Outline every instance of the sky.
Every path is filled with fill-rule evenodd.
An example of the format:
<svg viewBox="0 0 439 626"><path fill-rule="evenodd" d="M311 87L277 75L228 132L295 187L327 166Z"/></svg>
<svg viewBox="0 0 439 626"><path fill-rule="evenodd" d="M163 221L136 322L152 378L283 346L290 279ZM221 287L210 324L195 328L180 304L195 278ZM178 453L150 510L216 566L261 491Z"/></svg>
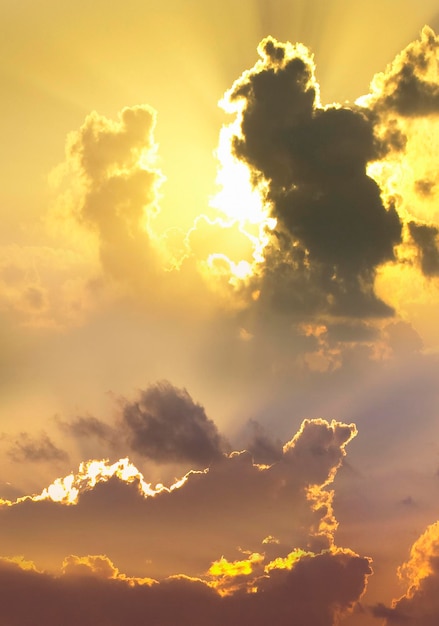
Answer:
<svg viewBox="0 0 439 626"><path fill-rule="evenodd" d="M54 625L259 626L436 626L439 619L439 332L437 322L439 304L439 13L434 0L371 0L366 4L344 0L140 1L0 0L0 144L0 625Z"/></svg>

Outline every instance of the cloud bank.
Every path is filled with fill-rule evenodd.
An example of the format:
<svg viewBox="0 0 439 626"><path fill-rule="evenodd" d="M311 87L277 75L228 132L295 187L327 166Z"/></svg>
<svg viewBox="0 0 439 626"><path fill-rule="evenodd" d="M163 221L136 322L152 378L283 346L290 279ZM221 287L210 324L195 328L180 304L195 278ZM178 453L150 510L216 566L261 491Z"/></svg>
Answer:
<svg viewBox="0 0 439 626"><path fill-rule="evenodd" d="M336 527L330 486L345 455L345 447L356 434L355 426L315 419L304 421L298 433L284 446L281 460L267 466L255 465L247 452L231 453L201 472L192 472L171 488L147 485L139 472L125 460L111 466L96 462L81 466L80 473L58 480L40 495L0 504L0 528L5 555L0 561L2 617L12 624L22 626L32 615L48 625L58 623L62 613L66 616L63 623L144 623L145 618L159 624L183 623L200 624L241 624L243 617L261 625L274 618L278 624L311 622L325 626L335 625L338 616L350 610L365 590L367 578L371 572L369 560L334 545L333 533ZM17 597L26 598L17 609Z"/></svg>

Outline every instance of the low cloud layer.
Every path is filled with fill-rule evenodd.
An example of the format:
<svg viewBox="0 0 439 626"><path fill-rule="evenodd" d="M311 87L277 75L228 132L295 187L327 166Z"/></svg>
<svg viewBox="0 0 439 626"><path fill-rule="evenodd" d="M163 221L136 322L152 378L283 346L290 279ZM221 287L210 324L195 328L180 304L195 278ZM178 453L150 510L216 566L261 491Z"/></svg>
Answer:
<svg viewBox="0 0 439 626"><path fill-rule="evenodd" d="M152 620L156 625L187 624L193 626L241 624L243 620L262 626L274 620L279 626L301 623L335 626L341 616L351 611L365 590L371 570L369 559L335 546L333 535L336 525L331 506L333 494L329 487L346 453L344 448L356 433L355 426L321 420L306 420L295 437L284 446L282 457L271 466L256 466L248 453L234 453L217 462L208 470L188 474L183 481L168 489L161 486L153 490L133 466L124 460L111 467L98 461L81 467L78 474L55 482L40 496L0 504L0 527L4 555L0 560L0 598L3 619L13 626L23 626L32 619L50 626L60 624L143 624ZM174 401L187 403L187 398L180 393Z"/></svg>
<svg viewBox="0 0 439 626"><path fill-rule="evenodd" d="M295 437L284 446L282 458L270 466L255 465L249 452L233 453L218 460L207 470L189 473L182 482L170 489L149 487L136 469L120 462L111 467L105 464L92 463L81 468L80 473L58 481L44 492L42 498L26 499L0 509L0 528L8 555L20 554L46 568L53 568L68 554L91 554L98 550L113 560L126 574L161 578L177 572L193 576L207 570L211 563L222 555L232 562L243 554L264 551L264 538L273 537L276 541L267 545L270 549L270 558L286 557L293 548L316 553L333 548L333 534L336 524L332 508L332 492L329 487L345 455L345 447L357 431L354 426L320 420L306 420Z"/></svg>
<svg viewBox="0 0 439 626"><path fill-rule="evenodd" d="M276 568L258 578L251 593L242 592L222 597L203 581L179 576L154 584L147 581L124 578L106 557L69 557L63 575L57 577L36 571L32 565L5 560L0 560L0 597L2 608L2 619L12 626L20 626L36 619L47 626L54 626L59 624L93 626L97 623L107 626L129 623L135 626L151 622L159 626L170 626L177 623L183 626L220 626L224 624L239 626L244 620L257 626L263 626L273 621L279 626L288 626L293 623L312 623L319 626L332 626L338 622L338 617L349 610L364 590L367 576L370 572L368 561L343 550L337 552L302 558L289 569ZM82 561L82 571L78 571L78 563ZM70 566L73 561L76 565L73 572Z"/></svg>

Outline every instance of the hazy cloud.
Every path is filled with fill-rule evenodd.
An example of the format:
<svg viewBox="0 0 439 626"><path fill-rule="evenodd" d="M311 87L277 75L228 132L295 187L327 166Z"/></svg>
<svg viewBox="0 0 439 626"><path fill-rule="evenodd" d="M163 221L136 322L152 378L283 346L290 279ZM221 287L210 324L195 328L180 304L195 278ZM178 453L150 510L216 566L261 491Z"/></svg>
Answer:
<svg viewBox="0 0 439 626"><path fill-rule="evenodd" d="M35 463L61 461L67 461L69 457L65 451L57 447L46 433L42 433L39 437L35 437L23 432L14 441L13 446L8 450L8 454L15 462L31 462Z"/></svg>
<svg viewBox="0 0 439 626"><path fill-rule="evenodd" d="M118 434L115 428L93 416L87 416L83 417L78 417L68 422L56 417L56 421L59 427L70 435L76 438L88 438L93 437L101 441L108 443L112 445L116 442Z"/></svg>
<svg viewBox="0 0 439 626"><path fill-rule="evenodd" d="M124 108L120 113L118 121L114 122L95 112L89 114L80 130L70 133L67 143L67 165L73 178L72 184L78 191L71 202L70 216L97 236L101 262L105 271L119 281L136 281L150 273L155 263L155 256L151 251L151 241L148 229L150 221L158 211L157 202L158 188L163 178L154 165L156 158L156 147L153 136L156 119L155 110L145 105Z"/></svg>
<svg viewBox="0 0 439 626"><path fill-rule="evenodd" d="M205 467L220 459L230 448L225 438L221 436L214 422L208 418L204 408L194 401L186 389L177 388L167 381L161 381L139 391L135 399L119 397L116 417L111 424L92 416L83 416L68 420L57 417L56 422L63 432L83 443L91 440L107 447L113 458L115 454L124 455L133 453L157 463L185 464L191 467Z"/></svg>
<svg viewBox="0 0 439 626"><path fill-rule="evenodd" d="M63 577L38 572L31 564L0 560L0 595L3 620L12 626L23 626L33 620L52 626L62 623L66 626L93 626L97 623L107 626L129 623L134 626L151 622L160 626L169 626L176 623L182 626L219 626L225 624L236 626L242 624L243 616L248 623L261 626L274 622L279 626L288 626L293 623L312 623L319 626L335 626L340 616L346 613L363 593L370 570L369 561L350 552L341 550L312 557L305 556L287 568L275 568L255 582L253 593L240 592L222 597L202 580L178 576L155 584L137 579L125 579L117 574L117 568L105 557L68 557ZM84 566L80 573L77 568L82 559ZM75 576L70 570L74 561Z"/></svg>

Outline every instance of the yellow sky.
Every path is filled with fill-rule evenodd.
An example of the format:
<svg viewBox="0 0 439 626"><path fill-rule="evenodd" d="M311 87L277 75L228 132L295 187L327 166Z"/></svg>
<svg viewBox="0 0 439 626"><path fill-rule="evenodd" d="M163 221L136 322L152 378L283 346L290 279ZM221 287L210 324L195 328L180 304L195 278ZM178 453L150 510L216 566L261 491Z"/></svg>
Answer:
<svg viewBox="0 0 439 626"><path fill-rule="evenodd" d="M427 545L422 566L434 555L436 509L438 329L437 154L439 131L436 110L403 112L404 85L397 68L415 58L422 78L424 54L434 37L422 29L425 24L439 32L439 15L435 1L255 0L212 2L193 0L103 2L0 0L0 476L0 512L8 507L7 528L20 527L7 555L0 552L0 569L46 567L71 575L84 571L129 587L154 585L149 575L187 574L227 597L239 588L256 593L289 573L352 566L358 589L349 591L356 602L369 574L369 555L377 564L365 604L389 603L401 591L395 574L417 536ZM145 505L130 477L130 492L106 476L98 490L76 477L80 493L77 516L101 550L83 540L67 542L59 535L52 555L32 543L32 519L56 525L59 508L35 499L10 508L1 501L41 492L61 476L73 478L81 461L109 458L112 464L128 455L148 483L170 485L192 469L182 489L159 488L152 530L161 534L158 544L134 556L134 538L115 545L113 557L98 536L112 498L121 498L120 516L132 511L136 532L142 525ZM369 608L348 618L348 626L369 626L397 614ZM290 95L299 105L286 107L282 83L257 82L281 77L295 67ZM197 533L174 522L183 509L188 524L202 511ZM276 510L273 533L268 509L259 499L260 488ZM345 201L358 211L357 222L337 210ZM438 75L429 68L430 101L435 102ZM374 210L375 223L363 218L363 195ZM354 106L379 71L369 98ZM175 532L175 552L159 554ZM315 213L309 218L293 213L302 204ZM383 140L381 148L367 146L373 132ZM208 496L215 514L213 521L202 505ZM294 124L282 126L283 115L298 116ZM308 46L314 60L301 48L281 42ZM404 48L406 57L387 67ZM426 577L415 580L421 592ZM248 447L251 454L230 454ZM116 538L119 520L110 525ZM71 515L62 509L67 528Z"/></svg>

